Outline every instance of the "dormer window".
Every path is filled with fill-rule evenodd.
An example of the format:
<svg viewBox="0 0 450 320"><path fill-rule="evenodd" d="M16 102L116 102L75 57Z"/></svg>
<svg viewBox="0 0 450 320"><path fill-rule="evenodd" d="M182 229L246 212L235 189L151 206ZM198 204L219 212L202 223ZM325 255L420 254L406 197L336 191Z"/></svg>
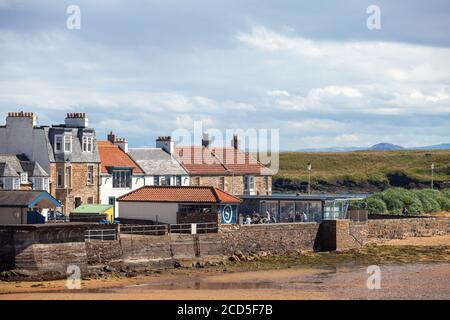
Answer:
<svg viewBox="0 0 450 320"><path fill-rule="evenodd" d="M63 153L68 153L72 152L72 136L70 135L65 134L63 135L55 135L55 143L54 147L55 149L55 153L60 153L65 152Z"/></svg>
<svg viewBox="0 0 450 320"><path fill-rule="evenodd" d="M27 183L28 181L28 176L27 172L24 172L20 174L20 181L23 185L23 183Z"/></svg>
<svg viewBox="0 0 450 320"><path fill-rule="evenodd" d="M84 136L83 135L82 142L82 151L85 152L92 152L93 150L93 137L88 135Z"/></svg>
<svg viewBox="0 0 450 320"><path fill-rule="evenodd" d="M69 152L69 154L72 150L72 136L70 135L64 135L64 152Z"/></svg>

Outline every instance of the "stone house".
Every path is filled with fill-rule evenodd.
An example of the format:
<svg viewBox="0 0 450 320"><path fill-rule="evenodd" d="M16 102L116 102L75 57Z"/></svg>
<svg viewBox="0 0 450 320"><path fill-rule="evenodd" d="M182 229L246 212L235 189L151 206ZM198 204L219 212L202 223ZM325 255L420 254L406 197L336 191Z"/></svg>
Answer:
<svg viewBox="0 0 450 320"><path fill-rule="evenodd" d="M49 176L49 188L51 195L63 204L67 215L73 209L83 203L99 203L99 183L100 161L96 141L95 130L88 127L88 119L86 113L67 113L64 124L47 126L37 126L37 118L32 112L21 112L9 112L6 121L6 125L0 127L0 153L24 154L29 159L38 163Z"/></svg>
<svg viewBox="0 0 450 320"><path fill-rule="evenodd" d="M202 140L202 146L177 146L175 149L175 156L189 174L191 186L213 186L230 193L234 195L270 195L272 192L272 172L249 154L240 149L238 143L238 137L234 135L231 147L212 147L209 137L206 133Z"/></svg>

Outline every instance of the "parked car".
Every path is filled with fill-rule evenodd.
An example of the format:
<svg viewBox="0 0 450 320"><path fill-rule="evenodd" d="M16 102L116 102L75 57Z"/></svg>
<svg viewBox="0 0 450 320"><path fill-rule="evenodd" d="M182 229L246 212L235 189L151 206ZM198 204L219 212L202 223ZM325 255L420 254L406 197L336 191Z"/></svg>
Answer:
<svg viewBox="0 0 450 320"><path fill-rule="evenodd" d="M67 221L67 216L62 213L63 212L57 211L49 211L47 217L47 221Z"/></svg>

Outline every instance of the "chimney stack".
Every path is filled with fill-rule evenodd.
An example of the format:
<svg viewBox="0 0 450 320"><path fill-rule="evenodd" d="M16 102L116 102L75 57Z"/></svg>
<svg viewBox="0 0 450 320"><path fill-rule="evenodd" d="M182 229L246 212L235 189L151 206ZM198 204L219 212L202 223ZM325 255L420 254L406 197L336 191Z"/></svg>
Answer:
<svg viewBox="0 0 450 320"><path fill-rule="evenodd" d="M234 149L239 149L239 139L237 134L234 134L232 139L231 144Z"/></svg>
<svg viewBox="0 0 450 320"><path fill-rule="evenodd" d="M23 127L35 127L37 123L37 119L36 115L32 112L27 112L21 111L19 112L9 112L6 118L6 126Z"/></svg>
<svg viewBox="0 0 450 320"><path fill-rule="evenodd" d="M156 139L156 147L162 149L169 154L173 154L174 152L174 141L172 141L171 136L161 136Z"/></svg>
<svg viewBox="0 0 450 320"><path fill-rule="evenodd" d="M128 153L128 143L126 139L124 138L115 138L115 140L114 145L118 146L121 149L126 153Z"/></svg>
<svg viewBox="0 0 450 320"><path fill-rule="evenodd" d="M107 140L114 144L115 142L115 136L111 130L110 132L107 136Z"/></svg>
<svg viewBox="0 0 450 320"><path fill-rule="evenodd" d="M77 127L84 128L88 127L88 118L86 113L67 113L67 115L65 119L65 125L68 127Z"/></svg>
<svg viewBox="0 0 450 320"><path fill-rule="evenodd" d="M205 132L204 134L203 132L202 144L205 148L209 148L209 147L211 143L211 141L209 133Z"/></svg>

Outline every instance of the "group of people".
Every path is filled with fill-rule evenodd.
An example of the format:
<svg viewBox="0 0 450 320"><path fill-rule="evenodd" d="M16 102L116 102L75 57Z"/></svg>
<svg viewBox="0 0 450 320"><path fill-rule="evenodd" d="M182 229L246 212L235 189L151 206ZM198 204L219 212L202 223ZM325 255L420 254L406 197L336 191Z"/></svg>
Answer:
<svg viewBox="0 0 450 320"><path fill-rule="evenodd" d="M276 218L267 211L265 215L260 215L258 212L257 214L254 210L250 218L250 215L246 215L245 219L243 223L246 224L261 224L276 223Z"/></svg>
<svg viewBox="0 0 450 320"><path fill-rule="evenodd" d="M243 224L260 224L277 223L276 217L268 211L263 215L258 214L254 211L250 217L250 215L246 215L245 220L244 218ZM287 217L287 221L280 221L283 222L308 222L308 217L305 212L301 211L302 212L295 212L295 214L293 211L289 212Z"/></svg>
<svg viewBox="0 0 450 320"><path fill-rule="evenodd" d="M308 218L305 212L304 211L298 212L300 211L295 212L291 210L288 214L288 222L307 222L308 220Z"/></svg>

